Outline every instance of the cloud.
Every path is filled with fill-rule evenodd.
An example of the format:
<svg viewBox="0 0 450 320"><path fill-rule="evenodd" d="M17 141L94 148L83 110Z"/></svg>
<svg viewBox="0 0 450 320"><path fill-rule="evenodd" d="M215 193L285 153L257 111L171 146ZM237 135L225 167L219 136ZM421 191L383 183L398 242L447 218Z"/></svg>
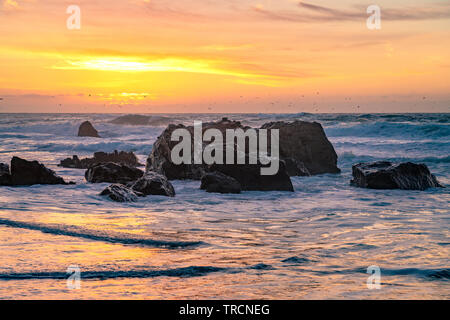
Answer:
<svg viewBox="0 0 450 320"><path fill-rule="evenodd" d="M366 8L362 7L347 9L338 9L301 2L298 7L305 10L301 12L285 11L273 11L267 10L261 7L253 7L253 11L268 19L305 23L310 22L314 22L359 21L367 18ZM424 20L450 19L450 3L445 4L437 4L426 7L416 7L392 8L381 8L382 12L382 20L387 21Z"/></svg>

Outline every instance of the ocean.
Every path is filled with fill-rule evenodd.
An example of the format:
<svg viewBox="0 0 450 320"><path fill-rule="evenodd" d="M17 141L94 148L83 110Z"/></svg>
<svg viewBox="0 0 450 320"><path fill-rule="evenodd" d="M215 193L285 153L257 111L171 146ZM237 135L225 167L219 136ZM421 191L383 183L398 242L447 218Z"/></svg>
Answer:
<svg viewBox="0 0 450 320"><path fill-rule="evenodd" d="M0 162L9 163L12 156L40 161L68 181L75 181L76 185L58 186L0 187L0 299L446 299L450 298L449 228L450 216L450 114L163 114L153 115L149 124L144 126L118 125L109 123L118 114L0 114ZM219 120L224 116L251 126L258 126L270 121L291 121L295 119L320 122L336 150L341 174L328 174L310 177L291 177L296 192L244 192L238 195L207 194L200 189L200 181L173 181L177 197L148 196L135 203L114 203L98 195L108 184L88 184L84 178L84 170L57 167L59 161L72 155L89 156L98 151L133 151L144 164L157 137L169 123L192 125L195 120L208 121ZM371 190L350 186L352 164L376 160L424 162L445 188L429 189L425 191ZM78 126L85 120L91 121L101 135L102 139L77 137ZM367 284L369 266L380 267L381 289L370 289ZM67 268L79 267L81 277L79 290L67 285Z"/></svg>

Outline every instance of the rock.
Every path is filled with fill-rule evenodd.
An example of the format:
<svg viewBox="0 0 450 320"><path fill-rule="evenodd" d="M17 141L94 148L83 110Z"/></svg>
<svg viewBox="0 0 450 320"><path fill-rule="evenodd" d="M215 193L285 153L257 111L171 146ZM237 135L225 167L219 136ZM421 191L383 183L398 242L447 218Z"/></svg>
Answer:
<svg viewBox="0 0 450 320"><path fill-rule="evenodd" d="M263 125L261 129L278 129L280 133L280 159L285 161L286 172L291 176L299 175L304 176L327 173L339 173L340 170L337 166L337 155L332 145L327 138L323 129L319 123L315 123L296 121L291 123L281 122L274 122ZM208 165L202 164L187 164L175 165L171 160L171 151L178 141L171 141L171 135L174 130L183 128L188 130L193 138L194 126L175 125L170 124L158 138L153 147L152 151L147 160L147 171L155 171L165 175L169 180L180 179L190 179L199 180L206 173L211 171ZM227 129L235 129L239 128L246 130L250 128L244 126L239 122L224 118L219 122L203 123L203 131L212 128L218 129L224 134ZM203 148L209 143L204 143ZM192 146L194 142L192 137Z"/></svg>
<svg viewBox="0 0 450 320"><path fill-rule="evenodd" d="M100 193L101 196L106 196L113 201L118 202L136 202L138 198L138 195L132 190L120 184L114 184L109 186Z"/></svg>
<svg viewBox="0 0 450 320"><path fill-rule="evenodd" d="M82 123L79 128L78 135L80 137L95 137L100 138L98 132L89 121L86 121Z"/></svg>
<svg viewBox="0 0 450 320"><path fill-rule="evenodd" d="M193 126L185 126L181 124L177 125L170 124L158 138L153 146L152 151L147 160L146 171L154 171L164 175L170 180L181 179L187 179L200 180L205 173L209 171L207 165L203 164L187 164L175 165L171 160L171 149L179 143L176 141L171 141L172 132L178 129L186 129L191 133L191 137L193 138L194 132ZM249 127L243 127L240 122L232 121L225 118L218 122L203 123L203 132L208 129L213 128L218 129L223 133L225 133L226 129L232 129L241 128L246 129ZM192 145L195 143L192 138Z"/></svg>
<svg viewBox="0 0 450 320"><path fill-rule="evenodd" d="M95 183L101 183L105 182L114 183L126 184L136 180L143 176L144 172L141 170L134 167L112 163L106 163L96 164L90 167L85 173L85 177L88 182Z"/></svg>
<svg viewBox="0 0 450 320"><path fill-rule="evenodd" d="M60 177L55 174L55 172L47 168L42 164L37 161L28 161L17 157L13 157L11 161L11 171L12 185L20 186L40 184L52 184L50 185L59 184L74 184L72 183L67 183Z"/></svg>
<svg viewBox="0 0 450 320"><path fill-rule="evenodd" d="M285 158L284 161L286 166L286 170L289 176L309 176L311 175L306 167L305 167L304 163L292 158Z"/></svg>
<svg viewBox="0 0 450 320"><path fill-rule="evenodd" d="M78 156L74 155L72 158L68 158L60 161L60 163L58 166L69 168L88 169L90 166L101 163L106 163L111 162L119 164L123 164L134 167L144 166L138 162L136 155L132 152L128 152L120 151L120 153L116 150L112 153L98 152L94 153L94 158L85 158L80 160Z"/></svg>
<svg viewBox="0 0 450 320"><path fill-rule="evenodd" d="M149 195L161 195L165 196L174 197L175 195L175 191L171 183L167 179L166 177L162 175L155 172L148 172L136 181L127 185L136 192L138 192L144 196Z"/></svg>
<svg viewBox="0 0 450 320"><path fill-rule="evenodd" d="M340 169L337 166L337 155L333 146L328 139L320 123L315 122L295 121L290 123L281 121L279 122L273 122L264 124L261 129L279 129L280 143L280 158L287 161L288 172L292 175L312 175L328 173L340 173ZM295 165L299 168L292 167L291 161L295 161Z"/></svg>
<svg viewBox="0 0 450 320"><path fill-rule="evenodd" d="M202 177L201 182L201 189L206 191L210 193L220 193L224 194L228 193L239 194L241 191L241 186L239 182L235 179L224 174L220 172L210 172L212 173L207 173Z"/></svg>
<svg viewBox="0 0 450 320"><path fill-rule="evenodd" d="M280 161L278 174L272 175L261 175L261 165L258 164L254 165L247 164L241 165L237 164L231 165L220 165L214 164L210 166L210 171L218 171L237 180L240 184L242 190L251 191L289 191L293 192L294 190L290 177L287 173L284 161Z"/></svg>
<svg viewBox="0 0 450 320"><path fill-rule="evenodd" d="M393 189L416 190L424 190L428 188L439 187L443 187L437 180L435 176L431 174L428 168L425 164L415 164L410 162L404 163L393 163L386 161L377 161L379 162L367 163L361 163L357 164L352 167L353 175L353 180L351 180L351 184L359 187L375 189Z"/></svg>
<svg viewBox="0 0 450 320"><path fill-rule="evenodd" d="M12 179L9 168L9 165L1 163L0 164L0 186L8 186L12 185Z"/></svg>

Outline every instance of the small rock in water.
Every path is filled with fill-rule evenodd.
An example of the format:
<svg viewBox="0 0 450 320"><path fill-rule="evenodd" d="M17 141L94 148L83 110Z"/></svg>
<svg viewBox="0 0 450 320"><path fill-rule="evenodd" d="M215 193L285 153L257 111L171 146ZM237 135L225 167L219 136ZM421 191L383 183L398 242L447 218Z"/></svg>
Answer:
<svg viewBox="0 0 450 320"><path fill-rule="evenodd" d="M100 138L98 132L89 121L86 121L82 123L79 128L78 135L80 137L93 137Z"/></svg>
<svg viewBox="0 0 450 320"><path fill-rule="evenodd" d="M26 186L38 184L52 184L50 185L59 184L74 184L65 182L64 179L56 175L54 171L47 168L42 164L37 161L29 161L22 159L18 157L13 157L11 161L11 177L12 185L21 186Z"/></svg>
<svg viewBox="0 0 450 320"><path fill-rule="evenodd" d="M214 164L210 166L211 171L218 171L225 175L233 178L239 182L242 190L249 191L288 191L293 192L294 190L290 177L287 173L284 161L279 161L279 171L274 175L261 175L260 171L261 171L262 164L242 164L244 165L236 164L231 165L221 164Z"/></svg>
<svg viewBox="0 0 450 320"><path fill-rule="evenodd" d="M119 184L114 184L109 186L100 193L101 196L106 196L113 201L118 202L136 202L138 198L137 194L132 190L123 185Z"/></svg>
<svg viewBox="0 0 450 320"><path fill-rule="evenodd" d="M138 168L132 167L126 165L122 165L114 163L103 163L94 165L87 170L85 174L85 177L88 182L95 183L101 183L105 182L114 183L126 184L137 180L143 176L144 172Z"/></svg>
<svg viewBox="0 0 450 320"><path fill-rule="evenodd" d="M136 181L129 184L128 186L133 190L140 193L144 196L149 195L161 195L165 196L174 197L175 195L175 191L172 184L168 180L165 176L162 175L155 172L148 172Z"/></svg>
<svg viewBox="0 0 450 320"><path fill-rule="evenodd" d="M210 193L217 193L228 194L226 193L239 194L241 191L241 186L239 182L235 179L220 172L210 172L212 173L207 173L202 177L201 182L201 189L206 191Z"/></svg>
<svg viewBox="0 0 450 320"><path fill-rule="evenodd" d="M377 161L379 162L367 163L361 163L357 164L352 167L353 173L353 180L351 180L351 184L359 187L375 189L393 189L416 190L425 190L428 188L443 187L437 180L435 176L431 174L428 168L425 164L417 164L409 162L403 163L392 163L388 161Z"/></svg>

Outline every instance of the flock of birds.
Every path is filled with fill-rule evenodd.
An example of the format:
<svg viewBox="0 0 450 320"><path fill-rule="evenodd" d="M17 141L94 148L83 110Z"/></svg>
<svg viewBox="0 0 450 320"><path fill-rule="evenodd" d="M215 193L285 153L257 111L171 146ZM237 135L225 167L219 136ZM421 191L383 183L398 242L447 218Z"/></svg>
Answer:
<svg viewBox="0 0 450 320"><path fill-rule="evenodd" d="M265 107L267 111L273 110L274 107L278 105L286 107L292 109L296 107L296 103L291 101L289 102L282 101L277 99L276 101L272 101L268 103ZM260 97L255 97L251 99L247 99L245 102L241 101L246 98L241 95L238 100L237 103L242 104L248 105L248 104L256 102L262 98ZM211 102L206 110L213 111L217 107L218 103L216 102ZM313 109L315 112L319 112L320 108L319 104L315 100L312 104ZM115 106L121 109L125 106L124 105L118 104L109 104L110 108ZM343 100L350 103L352 101L352 97L345 97ZM354 107L355 111L359 111L361 107L359 104ZM230 100L228 102L231 106L237 102L236 101ZM60 102L58 105L58 110L61 111L63 106ZM306 97L304 94L300 95L300 99L305 99ZM184 104L180 104L179 107L188 107L188 105ZM421 100L425 100L428 98L424 95ZM318 96L321 94L317 91L314 95ZM151 106L147 107L149 111L153 110ZM5 100L0 96L0 102ZM331 111L333 111L336 109L332 106ZM87 96L92 97L92 93ZM107 107L107 103L102 106ZM300 100L301 103L304 104L304 102ZM416 102L413 106L417 106ZM85 110L88 107L84 107Z"/></svg>

